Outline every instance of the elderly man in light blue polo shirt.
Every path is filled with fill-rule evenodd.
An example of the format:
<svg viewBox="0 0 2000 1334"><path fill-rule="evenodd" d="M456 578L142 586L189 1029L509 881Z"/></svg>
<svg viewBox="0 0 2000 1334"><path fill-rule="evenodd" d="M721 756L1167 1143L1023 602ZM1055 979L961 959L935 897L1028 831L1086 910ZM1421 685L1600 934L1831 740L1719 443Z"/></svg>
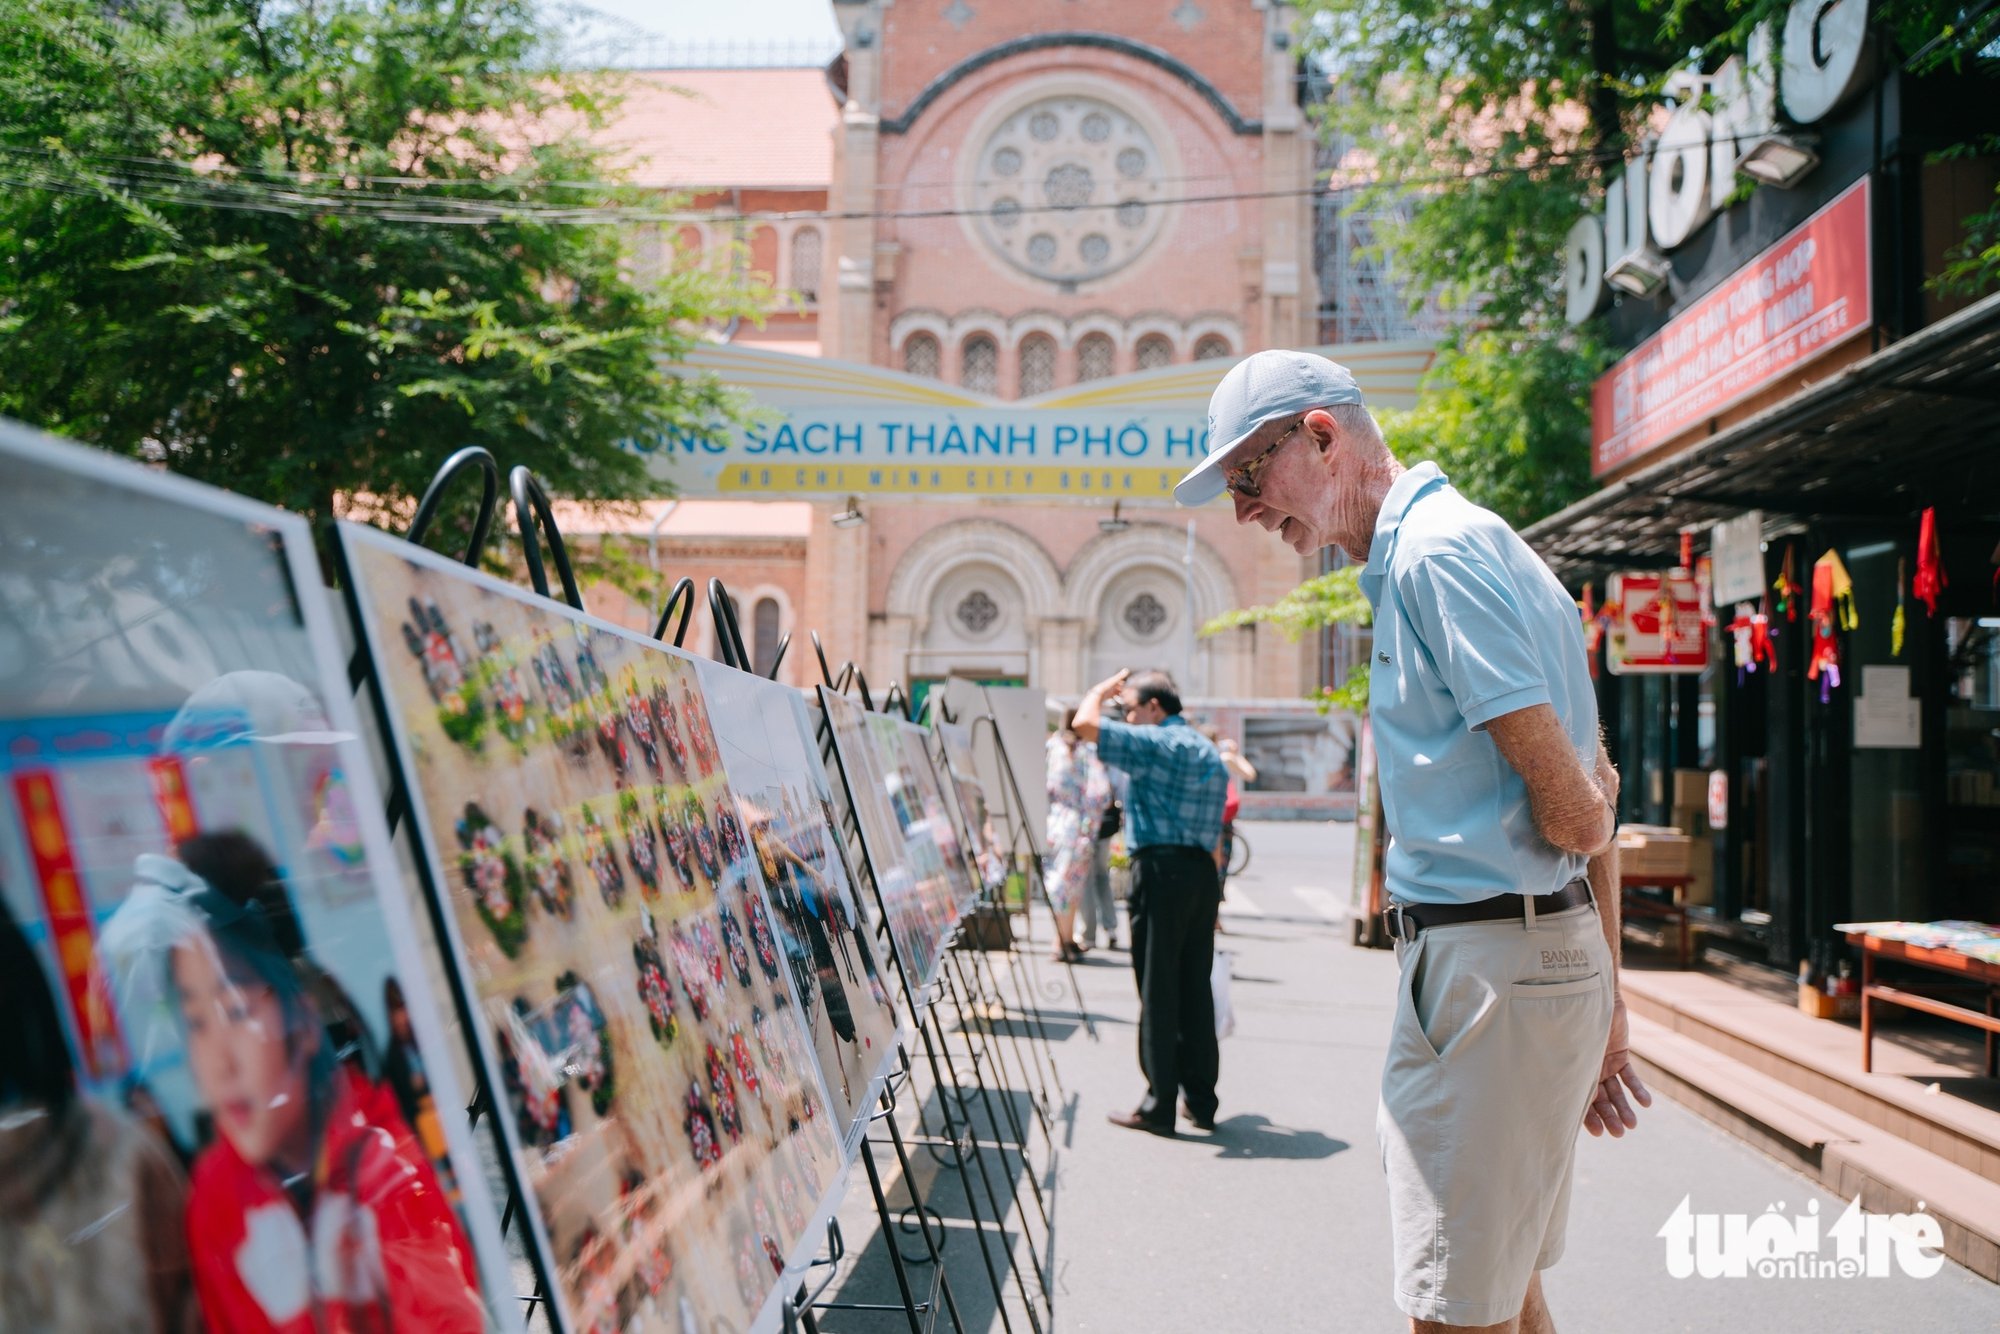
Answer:
<svg viewBox="0 0 2000 1334"><path fill-rule="evenodd" d="M1463 498L1433 463L1405 470L1390 453L1348 370L1313 354L1270 350L1233 367L1210 400L1208 457L1178 484L1175 498L1192 506L1230 492L1238 522L1262 525L1304 555L1336 543L1365 566L1359 581L1376 614L1369 700L1390 844L1384 868L1401 977L1376 1126L1391 1200L1396 1300L1416 1331L1469 1328L1538 1334L1554 1330L1538 1277L1562 1252L1577 1127L1622 1136L1650 1098L1629 1059L1624 1008L1617 992L1616 774L1603 750L1576 607L1551 571L1503 520Z"/></svg>

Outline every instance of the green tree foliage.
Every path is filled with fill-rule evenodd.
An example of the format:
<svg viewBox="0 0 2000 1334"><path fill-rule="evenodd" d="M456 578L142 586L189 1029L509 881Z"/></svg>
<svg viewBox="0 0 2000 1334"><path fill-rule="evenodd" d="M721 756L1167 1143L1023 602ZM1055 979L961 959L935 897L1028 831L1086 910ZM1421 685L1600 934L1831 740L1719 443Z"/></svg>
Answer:
<svg viewBox="0 0 2000 1334"><path fill-rule="evenodd" d="M341 495L365 493L392 501L418 492L450 449L473 441L536 470L554 495L625 498L661 490L626 441L712 431L734 406L714 382L661 374L658 362L683 355L706 321L754 313L759 292L687 265L636 280L626 248L629 231L604 219L641 202L586 137L614 105L615 90L600 80L549 74L531 0L131 0L0 0L0 330L9 351L0 378L0 411L321 518Z"/></svg>
<svg viewBox="0 0 2000 1334"><path fill-rule="evenodd" d="M1611 358L1587 329L1561 334L1528 334L1477 328L1462 331L1442 349L1415 409L1380 414L1385 437L1398 458L1410 462L1436 461L1459 489L1519 529L1589 492L1592 484L1588 447L1590 385Z"/></svg>
<svg viewBox="0 0 2000 1334"><path fill-rule="evenodd" d="M1337 624L1372 625L1372 610L1358 583L1361 566L1347 565L1308 579L1272 604L1234 610L1213 619L1202 626L1199 633L1205 638L1233 628L1267 623L1294 642L1308 632ZM1365 713L1367 706L1367 666L1359 664L1340 687L1322 690L1314 697L1322 712L1334 707Z"/></svg>
<svg viewBox="0 0 2000 1334"><path fill-rule="evenodd" d="M1744 47L1756 23L1785 13L1786 0L1520 0L1502 5L1464 5L1451 0L1303 0L1308 53L1331 74L1332 95L1314 112L1331 143L1353 150L1344 168L1363 180L1347 188L1356 205L1407 204L1409 220L1378 239L1416 297L1435 296L1469 316L1441 348L1417 409L1382 415L1385 434L1399 459L1437 461L1462 491L1519 527L1543 517L1589 493L1589 391L1615 355L1592 324L1572 329L1563 317L1562 240L1579 214L1602 206L1603 190L1661 102L1668 74L1682 68L1711 70ZM1986 64L2000 33L2000 9L1940 0L1900 0L1875 15L1891 58L1914 72ZM1266 622L1294 638L1313 628L1369 620L1350 569L1316 577L1273 604L1233 612L1205 629ZM1985 290L2000 277L2000 204L1967 222L1967 237L1937 281L1950 291ZM1365 708L1365 672L1321 697Z"/></svg>
<svg viewBox="0 0 2000 1334"><path fill-rule="evenodd" d="M1228 629L1268 623L1295 643L1308 631L1339 623L1370 624L1370 606L1358 586L1360 567L1350 565L1310 578L1272 604L1232 610L1202 625L1200 633L1207 638Z"/></svg>
<svg viewBox="0 0 2000 1334"><path fill-rule="evenodd" d="M1349 191L1355 204L1407 203L1409 220L1379 239L1411 290L1472 314L1444 344L1414 411L1381 414L1385 435L1399 459L1437 461L1462 491L1519 527L1556 510L1589 491L1589 390L1611 357L1591 328L1572 329L1563 318L1563 237L1581 211L1595 203L1667 73L1689 62L1691 48L1742 42L1755 9L1729 0L1644 0L1637 5L1530 0L1504 5L1467 6L1446 0L1308 0L1302 7L1309 50L1333 75L1334 96L1314 111L1331 142L1357 149L1355 167L1370 181ZM1274 604L1232 612L1204 629L1266 622L1295 639L1307 631L1338 623L1368 624L1369 610L1351 567L1311 579ZM1367 673L1364 667L1318 697L1323 707L1366 708Z"/></svg>
<svg viewBox="0 0 2000 1334"><path fill-rule="evenodd" d="M1581 212L1596 205L1670 71L1741 44L1759 11L1772 9L1771 0L1526 1L1504 5L1466 6L1439 0L1310 0L1308 30L1334 78L1334 93L1318 114L1333 143L1355 145L1371 183L1352 192L1357 202L1397 200L1409 207L1408 221L1381 239L1414 294L1432 294L1471 316L1448 340L1426 381L1423 406L1383 425L1404 460L1435 459L1467 495L1519 525L1541 518L1588 493L1588 389L1612 358L1590 328L1573 329L1563 319L1563 237Z"/></svg>

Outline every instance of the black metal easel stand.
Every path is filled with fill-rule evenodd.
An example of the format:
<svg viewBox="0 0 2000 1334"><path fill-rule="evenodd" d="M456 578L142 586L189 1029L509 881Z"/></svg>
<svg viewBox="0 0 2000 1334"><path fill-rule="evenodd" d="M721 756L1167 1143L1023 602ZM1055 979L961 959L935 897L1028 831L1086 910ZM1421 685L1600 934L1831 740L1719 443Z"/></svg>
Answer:
<svg viewBox="0 0 2000 1334"><path fill-rule="evenodd" d="M982 1145L970 1118L954 1115L953 1106L966 1113L974 1100L953 1066L935 1003L950 983L942 977L920 991L892 936L885 939L930 1075L943 1128L938 1134L925 1124L924 1101L917 1102L918 1139L940 1164L954 1169L965 1192L966 1207L1003 1329L1011 1334L1015 1326L1007 1307L1007 1284L1000 1271L1007 1269L1035 1334L1043 1334L1045 1328L1005 1233L1007 1207L991 1175L984 1149L994 1149L1004 1156L1005 1148L992 1138ZM876 872L860 834L850 778L841 764L827 723L820 736L823 753L832 748L847 800L842 830L875 899L881 922L887 922L887 907ZM1036 1288L1043 1293L1043 1309L1048 1309L1049 1299L1037 1252ZM911 1181L907 1156L900 1157L907 1181ZM940 971L952 951L941 949ZM997 1264L991 1248L996 1241L1001 1253ZM979 1197L985 1195L986 1209L982 1210Z"/></svg>
<svg viewBox="0 0 2000 1334"><path fill-rule="evenodd" d="M983 723L989 728L1005 787L1002 796L1011 815L1008 822L1013 832L1011 859L1027 868L1023 899L1024 933L1028 938L1026 966L1030 982L1023 993L1031 996L1042 987L1033 953L1033 908L1038 899L1047 905L1048 901L1040 854L1035 850L1027 823L1027 808L1007 746L994 717L989 712L972 721L975 730ZM1095 1023L1083 999L1073 963L1064 963L1079 1021L1092 1041L1100 1040ZM1060 996L1060 984L1041 993L1053 1000ZM1053 1069L1053 1052L1047 1051L1046 1026L1042 1028L1043 1045ZM1049 903L1053 935L1054 909ZM1058 1075L1057 1088L1062 1091Z"/></svg>

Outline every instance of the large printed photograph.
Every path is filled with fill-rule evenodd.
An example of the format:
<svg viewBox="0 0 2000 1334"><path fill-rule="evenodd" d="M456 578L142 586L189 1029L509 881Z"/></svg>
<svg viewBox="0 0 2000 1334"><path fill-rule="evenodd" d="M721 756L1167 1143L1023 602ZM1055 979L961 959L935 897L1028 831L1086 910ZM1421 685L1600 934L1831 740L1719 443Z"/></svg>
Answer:
<svg viewBox="0 0 2000 1334"><path fill-rule="evenodd" d="M831 727L837 760L862 836L863 847L875 875L888 930L911 987L919 991L935 978L945 942L961 915L935 831L926 819L919 790L909 776L899 720L866 711L857 702L821 686L818 691L821 708Z"/></svg>
<svg viewBox="0 0 2000 1334"><path fill-rule="evenodd" d="M1009 867L1009 858L1003 848L984 786L979 777L971 725L938 721L934 729L941 750L940 778L948 783L962 839L972 859L981 889L990 894L1001 892Z"/></svg>
<svg viewBox="0 0 2000 1334"><path fill-rule="evenodd" d="M806 1019L795 996L789 920L766 897L758 832L723 767L723 745L692 659L355 524L339 533L358 621L364 628L471 1008L475 1011L484 1067L533 1210L530 1218L569 1328L590 1331L747 1331L777 1328L779 1289L795 1285L844 1174L839 1114L828 1104Z"/></svg>
<svg viewBox="0 0 2000 1334"><path fill-rule="evenodd" d="M0 1015L0 1328L25 1330L477 1330L519 1328L518 1301L413 933L302 520L0 424Z"/></svg>
<svg viewBox="0 0 2000 1334"><path fill-rule="evenodd" d="M954 924L973 907L978 893L968 856L968 845L962 840L953 806L949 804L930 749L930 732L905 719L874 715L869 721L886 761L892 791L900 798L894 803L907 840L935 847L944 875L945 895L937 914Z"/></svg>
<svg viewBox="0 0 2000 1334"><path fill-rule="evenodd" d="M865 1130L874 1095L894 1053L898 1030L888 959L877 929L877 916L857 893L842 841L836 837L831 791L801 696L789 686L703 660L698 672L718 733L718 747L770 896L786 964L805 1014L836 1118L850 1149Z"/></svg>

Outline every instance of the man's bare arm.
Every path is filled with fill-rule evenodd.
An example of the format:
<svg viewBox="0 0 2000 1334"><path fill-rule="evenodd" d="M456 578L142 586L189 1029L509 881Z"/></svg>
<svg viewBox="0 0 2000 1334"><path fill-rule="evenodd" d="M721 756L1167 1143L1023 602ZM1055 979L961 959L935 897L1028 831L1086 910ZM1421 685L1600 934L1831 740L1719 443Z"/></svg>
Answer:
<svg viewBox="0 0 2000 1334"><path fill-rule="evenodd" d="M1117 697L1130 673L1128 668L1093 686L1086 692L1075 711L1071 727L1084 742L1096 742L1105 698Z"/></svg>
<svg viewBox="0 0 2000 1334"><path fill-rule="evenodd" d="M1598 777L1585 768L1551 704L1538 704L1497 717L1486 728L1502 755L1525 782L1536 827L1549 844L1561 851L1593 857L1615 841L1616 821L1608 796Z"/></svg>
<svg viewBox="0 0 2000 1334"><path fill-rule="evenodd" d="M1617 845L1615 839L1611 844L1590 857L1586 872L1597 905L1612 960L1614 983L1617 978L1622 959L1621 899L1622 889ZM1618 775L1600 739L1594 778L1615 813L1620 787Z"/></svg>

